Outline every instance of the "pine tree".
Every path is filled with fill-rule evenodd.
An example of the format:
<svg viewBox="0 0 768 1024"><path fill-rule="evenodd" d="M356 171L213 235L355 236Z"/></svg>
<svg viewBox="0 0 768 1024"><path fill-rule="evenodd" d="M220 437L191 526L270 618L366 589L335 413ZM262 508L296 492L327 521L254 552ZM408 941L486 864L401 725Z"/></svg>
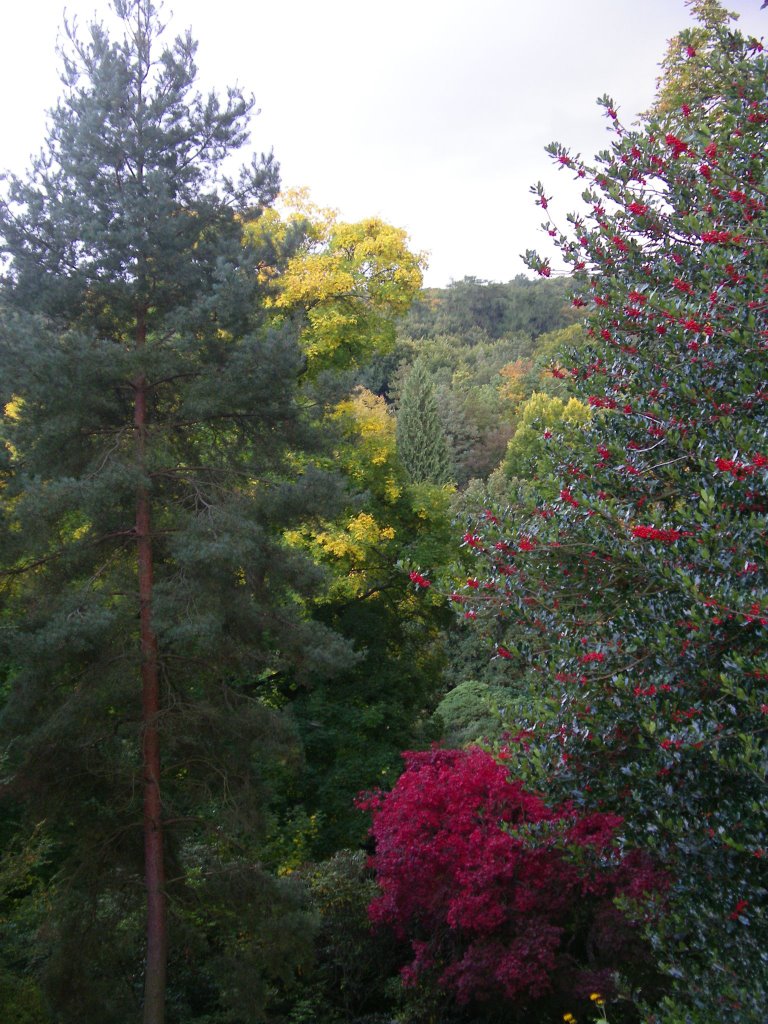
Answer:
<svg viewBox="0 0 768 1024"><path fill-rule="evenodd" d="M450 455L438 411L435 395L424 362L417 360L407 378L403 390L397 416L397 449L399 458L409 480L413 483L425 483L446 484L452 480L452 469Z"/></svg>
<svg viewBox="0 0 768 1024"><path fill-rule="evenodd" d="M46 145L26 179L9 175L0 207L0 241L6 259L0 349L5 474L0 484L2 657L7 691L0 727L9 748L10 782L4 792L20 820L45 821L56 851L57 875L46 972L48 991L61 1020L127 1020L142 1002L145 1024L163 1021L168 960L176 1015L205 1013L210 1021L238 1006L257 1005L267 976L286 976L302 945L289 928L297 913L294 898L257 866L267 780L287 771L292 739L263 696L280 674L301 682L349 661L348 646L302 614L302 599L319 585L318 571L281 541L285 526L333 503L333 482L310 466L318 434L296 389L305 362L291 324L269 325L257 272L267 244L244 230L276 196L279 170L270 156L255 159L233 180L223 172L224 161L245 144L253 101L231 88L225 101L196 93L195 43L188 33L169 44L152 0L112 0L123 35L116 41L96 22L85 41L68 28L61 101L52 112ZM144 874L147 914L143 1000L136 990L142 946L138 879ZM169 904L176 929L168 939Z"/></svg>

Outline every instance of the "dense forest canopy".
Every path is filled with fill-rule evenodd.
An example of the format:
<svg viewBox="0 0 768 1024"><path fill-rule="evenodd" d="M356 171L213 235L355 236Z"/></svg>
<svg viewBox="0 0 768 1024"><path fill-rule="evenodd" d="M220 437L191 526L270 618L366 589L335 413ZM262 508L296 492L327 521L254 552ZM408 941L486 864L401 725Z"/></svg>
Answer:
<svg viewBox="0 0 768 1024"><path fill-rule="evenodd" d="M548 147L554 165L583 185L583 208L557 223L544 185L531 189L563 267L529 249L528 271L502 283L467 277L442 289L421 287L425 260L401 230L374 216L349 224L301 191L281 194L277 160L248 154L252 99L238 89L200 95L193 36L172 37L152 0L112 0L114 35L99 23L65 33L62 91L41 154L25 176L7 175L0 193L0 894L0 1017L26 1024L424 1024L576 1024L758 1024L768 1001L765 859L766 595L768 270L765 260L767 69L762 43L739 35L718 0L691 0L694 25L670 41L653 107L632 127L602 98L611 143L591 164L557 142Z"/></svg>

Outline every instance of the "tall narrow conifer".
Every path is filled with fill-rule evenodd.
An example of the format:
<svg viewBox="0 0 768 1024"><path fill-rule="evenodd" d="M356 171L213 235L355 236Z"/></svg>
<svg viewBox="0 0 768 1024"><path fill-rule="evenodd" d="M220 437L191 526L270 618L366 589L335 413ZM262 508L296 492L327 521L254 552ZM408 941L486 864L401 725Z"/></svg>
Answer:
<svg viewBox="0 0 768 1024"><path fill-rule="evenodd" d="M396 436L398 456L411 483L425 483L446 484L452 480L452 469L449 449L440 419L435 395L424 362L417 360L405 382L398 411Z"/></svg>

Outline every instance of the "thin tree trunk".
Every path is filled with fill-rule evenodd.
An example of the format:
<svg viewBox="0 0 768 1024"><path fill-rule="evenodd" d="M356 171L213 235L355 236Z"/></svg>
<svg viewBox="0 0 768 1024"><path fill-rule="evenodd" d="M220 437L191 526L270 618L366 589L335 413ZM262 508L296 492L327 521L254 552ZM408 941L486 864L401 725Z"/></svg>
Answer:
<svg viewBox="0 0 768 1024"><path fill-rule="evenodd" d="M143 1024L163 1024L165 1013L167 942L167 914L160 777L160 747L158 725L160 701L157 640L152 625L153 573L153 553L151 531L150 498L145 486L141 486L137 493L136 528L140 609L140 632L143 746L143 819L147 902L146 953ZM140 469L145 467L147 412L147 381L143 376L135 382L134 424L136 431ZM137 348L146 342L146 328L140 316L136 336Z"/></svg>

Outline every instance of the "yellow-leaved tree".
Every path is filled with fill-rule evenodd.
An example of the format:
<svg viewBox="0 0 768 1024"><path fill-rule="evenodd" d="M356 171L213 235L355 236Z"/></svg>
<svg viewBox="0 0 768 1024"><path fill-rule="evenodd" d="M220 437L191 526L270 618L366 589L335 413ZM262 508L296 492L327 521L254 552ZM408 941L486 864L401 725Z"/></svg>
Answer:
<svg viewBox="0 0 768 1024"><path fill-rule="evenodd" d="M578 429L589 421L591 414L590 407L573 397L565 399L542 392L534 392L521 407L515 431L509 443L502 467L504 474L509 478L529 478L536 475L536 465L548 444L558 444L557 436L563 432Z"/></svg>
<svg viewBox="0 0 768 1024"><path fill-rule="evenodd" d="M358 367L395 343L395 319L406 313L421 287L426 254L409 250L407 232L374 217L351 223L342 222L335 211L313 205L305 189L284 193L279 210L271 210L245 229L253 238L270 238L276 255L291 252L283 269L264 264L261 274L273 282L272 304L277 316L300 316L304 321L301 338L307 359L307 371L310 376L327 369Z"/></svg>
<svg viewBox="0 0 768 1024"><path fill-rule="evenodd" d="M739 15L723 6L720 0L686 0L686 4L696 22L695 26L684 30L669 40L666 52L660 64L661 74L657 80L657 93L653 104L647 114L655 117L672 116L685 117L681 110L686 100L696 93L710 97L715 102L722 93L723 68L712 62L718 51L718 34L729 27L729 23L738 20Z"/></svg>
<svg viewBox="0 0 768 1024"><path fill-rule="evenodd" d="M450 488L409 484L398 461L394 419L382 398L361 388L328 401L323 383L336 372L354 372L394 344L397 318L406 312L421 287L425 256L410 250L406 233L374 217L354 223L341 222L334 211L314 206L305 190L285 194L278 206L245 227L249 240L273 255L262 263L258 273L270 288L270 309L276 323L289 319L298 326L306 363L307 392L323 411L324 426L335 442L329 461L346 483L346 499L338 513L322 518L309 508L304 524L285 531L285 544L310 556L326 572L326 589L307 605L306 614L350 640L359 657L355 664L306 686L286 677L277 681L275 699L290 707L304 748L304 769L281 816L288 823L311 822L299 838L306 855L317 857L363 840L367 827L365 816L353 807L357 792L395 779L400 767L400 751L428 743L433 737L427 724L440 697L444 628L450 616L444 600L426 586L417 586L404 566L439 566L454 557L449 507Z"/></svg>

